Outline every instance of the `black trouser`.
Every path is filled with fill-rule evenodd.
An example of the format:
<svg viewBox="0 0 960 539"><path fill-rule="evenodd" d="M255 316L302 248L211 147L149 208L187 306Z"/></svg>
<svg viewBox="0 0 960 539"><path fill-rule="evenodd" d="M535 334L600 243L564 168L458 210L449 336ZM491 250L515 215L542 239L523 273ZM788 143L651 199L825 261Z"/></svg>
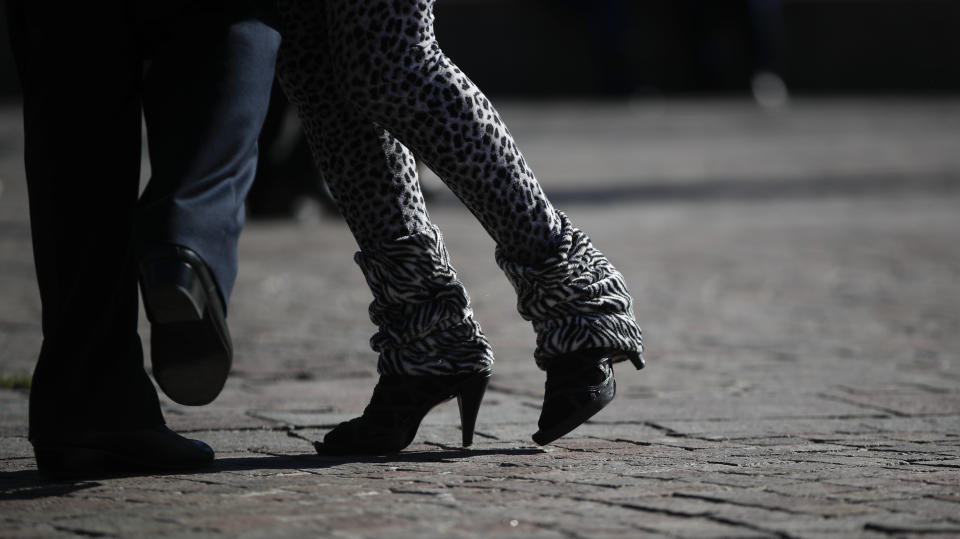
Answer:
<svg viewBox="0 0 960 539"><path fill-rule="evenodd" d="M279 37L252 2L241 0L8 0L12 42L23 87L26 164L35 260L43 311L43 344L34 374L30 403L30 439L49 439L82 430L118 430L163 424L155 390L145 371L137 328L137 252L147 244L169 242L192 248L209 264L225 299L229 297L236 274L236 245L243 221L242 204L254 176L257 137L267 107ZM146 118L152 178L138 202L141 146L141 110Z"/></svg>

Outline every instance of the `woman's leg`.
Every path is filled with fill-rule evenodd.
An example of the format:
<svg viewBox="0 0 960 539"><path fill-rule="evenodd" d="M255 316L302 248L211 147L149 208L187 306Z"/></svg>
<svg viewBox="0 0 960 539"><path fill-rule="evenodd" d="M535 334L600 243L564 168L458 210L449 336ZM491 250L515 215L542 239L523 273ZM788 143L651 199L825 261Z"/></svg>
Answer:
<svg viewBox="0 0 960 539"><path fill-rule="evenodd" d="M380 2L372 0L328 0L326 4L331 38L330 53L334 59L338 80L348 99L364 116L383 126L424 160L477 217L488 232L511 259L530 263L539 262L553 253L560 240L561 226L556 214L499 115L486 97L440 50L433 32L433 0L402 0L394 2Z"/></svg>
<svg viewBox="0 0 960 539"><path fill-rule="evenodd" d="M277 67L285 94L297 107L315 159L347 223L361 249L356 257L374 296L369 315L379 329L370 342L379 355L378 371L385 375L444 375L491 370L493 354L478 324L473 319L466 291L455 275L438 229L430 222L419 186L413 154L389 133L357 112L343 97L331 62L324 2L280 0L283 40Z"/></svg>
<svg viewBox="0 0 960 539"><path fill-rule="evenodd" d="M532 321L538 336L536 359L541 368L547 368L551 360L577 351L602 349L615 352L615 361L629 358L640 364L641 338L622 276L572 223L549 203L502 120L483 93L443 54L433 34L433 0L400 0L389 2L370 0L326 0L326 14L336 80L343 94L360 114L388 130L429 164L473 213L497 243L497 260L518 292L520 314Z"/></svg>

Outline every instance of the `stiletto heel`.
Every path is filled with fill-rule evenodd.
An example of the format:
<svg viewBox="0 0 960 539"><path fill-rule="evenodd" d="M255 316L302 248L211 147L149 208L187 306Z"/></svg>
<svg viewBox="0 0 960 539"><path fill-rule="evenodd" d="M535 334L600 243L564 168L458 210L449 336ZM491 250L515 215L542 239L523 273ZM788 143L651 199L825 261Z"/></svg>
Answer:
<svg viewBox="0 0 960 539"><path fill-rule="evenodd" d="M382 375L374 389L370 402L361 416L340 424L325 436L323 442L314 444L318 453L329 455L383 454L399 452L412 442L425 415L434 407L456 397L459 401L464 446L471 445L479 407L490 377L490 372L474 372L455 375L422 375L416 376Z"/></svg>
<svg viewBox="0 0 960 539"><path fill-rule="evenodd" d="M627 353L627 357L629 360L637 370L644 369L645 363L642 357L639 352L634 352Z"/></svg>
<svg viewBox="0 0 960 539"><path fill-rule="evenodd" d="M473 440L473 436L480 405L489 382L490 376L488 372L486 376L479 377L465 384L457 398L461 421L462 435L462 447L471 447Z"/></svg>

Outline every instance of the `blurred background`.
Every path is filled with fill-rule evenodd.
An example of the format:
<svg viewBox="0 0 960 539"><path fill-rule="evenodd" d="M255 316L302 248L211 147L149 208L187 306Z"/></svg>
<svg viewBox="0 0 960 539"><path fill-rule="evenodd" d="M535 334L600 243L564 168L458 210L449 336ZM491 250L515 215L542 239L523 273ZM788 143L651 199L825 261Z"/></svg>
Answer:
<svg viewBox="0 0 960 539"><path fill-rule="evenodd" d="M960 88L960 2L945 0L440 0L437 4L437 32L444 49L497 103L597 102L628 104L674 103L697 98L739 100L770 110L782 109L798 98L908 96L918 99L955 95ZM305 217L335 214L299 129L299 121L278 90L262 138L262 160L257 182L247 203L252 217ZM17 81L9 47L0 47L0 99L11 104L17 101ZM423 170L428 197L442 191L435 177ZM648 128L634 120L613 122L610 130ZM0 26L0 42L7 43L5 21ZM637 162L638 169L657 168L656 164Z"/></svg>

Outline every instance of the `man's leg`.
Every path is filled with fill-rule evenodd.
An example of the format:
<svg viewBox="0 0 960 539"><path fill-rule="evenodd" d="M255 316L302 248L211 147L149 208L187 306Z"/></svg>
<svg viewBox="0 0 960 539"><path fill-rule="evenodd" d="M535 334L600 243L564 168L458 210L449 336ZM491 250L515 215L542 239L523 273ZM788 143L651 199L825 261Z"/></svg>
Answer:
<svg viewBox="0 0 960 539"><path fill-rule="evenodd" d="M140 242L168 242L188 247L198 254L212 270L224 300L228 302L237 272L237 243L244 220L243 203L254 177L257 158L257 140L268 106L280 36L248 2L200 2L168 23L163 35L150 43L151 53L144 82L144 103L152 176L139 204Z"/></svg>
<svg viewBox="0 0 960 539"><path fill-rule="evenodd" d="M134 220L140 157L140 104L138 94L140 67L122 1L107 1L90 3L49 0L9 0L9 9L12 40L24 91L25 156L36 267L43 311L43 344L34 374L30 400L30 440L63 440L89 430L105 431L157 427L163 423L155 391L144 369L137 331L136 263L133 250Z"/></svg>
<svg viewBox="0 0 960 539"><path fill-rule="evenodd" d="M243 202L256 173L257 139L267 110L280 34L264 21L266 15L248 2L196 2L156 20L144 20L148 50L144 90L144 106L153 176L141 199L138 221L145 306L152 323L151 345L154 376L166 394L179 403L198 405L213 401L224 384L231 363L232 347L224 316L237 271L237 244L243 221Z"/></svg>

